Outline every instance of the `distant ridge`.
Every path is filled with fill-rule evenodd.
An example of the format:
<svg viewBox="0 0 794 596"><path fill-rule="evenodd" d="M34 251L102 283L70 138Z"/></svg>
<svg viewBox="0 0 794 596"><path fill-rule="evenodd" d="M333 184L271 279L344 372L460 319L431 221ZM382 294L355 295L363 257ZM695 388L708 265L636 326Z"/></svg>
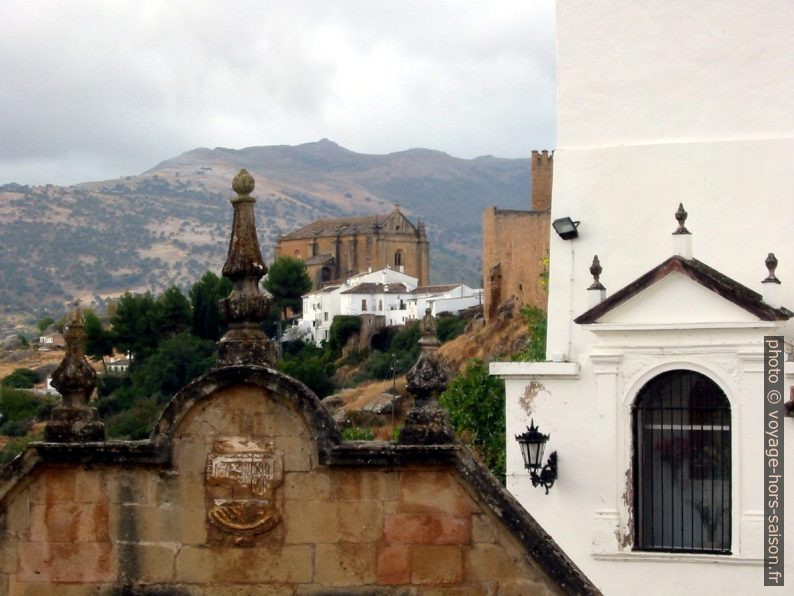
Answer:
<svg viewBox="0 0 794 596"><path fill-rule="evenodd" d="M256 179L257 225L267 260L278 233L286 233L319 218L389 213L396 202L413 221L420 217L426 224L431 243L431 281L435 283L461 281L477 286L481 285L481 212L488 206L523 209L530 207L530 159L504 159L488 156L464 160L433 149L413 148L381 155L356 153L328 139L296 145L255 146L243 148L196 148L160 163L139 175L73 185L68 187L0 185L0 314L32 312L40 305L56 312L75 296L91 301L126 291L161 290L171 284L187 286L206 270L220 270L228 241L230 181L240 168L247 168Z"/></svg>

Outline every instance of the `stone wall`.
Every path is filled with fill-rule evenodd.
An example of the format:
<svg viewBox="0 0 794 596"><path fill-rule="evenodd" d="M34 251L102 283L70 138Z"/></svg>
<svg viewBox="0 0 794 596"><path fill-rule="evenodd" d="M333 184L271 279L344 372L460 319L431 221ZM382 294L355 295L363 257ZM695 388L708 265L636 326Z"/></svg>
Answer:
<svg viewBox="0 0 794 596"><path fill-rule="evenodd" d="M495 207L485 210L483 217L483 271L484 293L484 315L487 321L493 318L499 305L513 297L519 305L530 305L546 309L546 292L541 283L549 244L549 212L500 210Z"/></svg>
<svg viewBox="0 0 794 596"><path fill-rule="evenodd" d="M514 298L518 306L528 305L546 309L547 298L545 289L541 284L541 276L546 270L545 260L548 256L553 172L553 156L547 151L533 151L531 160L532 182L531 211L488 209L483 213L483 260L484 316L487 322L493 318L499 305Z"/></svg>
<svg viewBox="0 0 794 596"><path fill-rule="evenodd" d="M7 470L0 484L0 594L168 593L181 594L548 594L566 591L596 592L546 534L510 498L461 447L451 445L428 448L379 443L342 443L323 405L300 384L264 367L235 367L213 371L174 397L150 442L109 442L77 445L35 444Z"/></svg>

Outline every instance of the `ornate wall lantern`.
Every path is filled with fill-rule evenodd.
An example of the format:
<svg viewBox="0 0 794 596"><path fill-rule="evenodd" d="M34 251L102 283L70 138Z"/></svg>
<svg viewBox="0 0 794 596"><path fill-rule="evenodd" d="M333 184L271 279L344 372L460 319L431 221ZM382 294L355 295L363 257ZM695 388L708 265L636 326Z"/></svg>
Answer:
<svg viewBox="0 0 794 596"><path fill-rule="evenodd" d="M550 436L539 432L539 428L534 426L534 419L526 432L515 437L520 446L525 468L529 470L533 486L536 487L540 485L544 487L547 494L557 478L557 451L551 453L546 464L541 466L545 446Z"/></svg>
<svg viewBox="0 0 794 596"><path fill-rule="evenodd" d="M580 223L579 221L573 221L570 217L558 218L551 223L556 233L564 240L570 240L578 237L578 231L577 229Z"/></svg>

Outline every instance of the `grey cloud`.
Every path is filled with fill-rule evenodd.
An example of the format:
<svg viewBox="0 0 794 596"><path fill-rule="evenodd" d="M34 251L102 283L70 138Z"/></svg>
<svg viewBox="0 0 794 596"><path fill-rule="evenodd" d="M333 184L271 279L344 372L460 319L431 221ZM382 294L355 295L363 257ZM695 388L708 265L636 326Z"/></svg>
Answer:
<svg viewBox="0 0 794 596"><path fill-rule="evenodd" d="M138 173L161 160L198 146L241 146L302 142L328 137L353 150L378 153L423 146L466 157L489 153L506 157L526 155L532 147L554 145L554 43L552 2L498 1L488 3L455 1L235 2L98 1L73 3L16 0L3 2L0 25L0 182L67 183Z"/></svg>

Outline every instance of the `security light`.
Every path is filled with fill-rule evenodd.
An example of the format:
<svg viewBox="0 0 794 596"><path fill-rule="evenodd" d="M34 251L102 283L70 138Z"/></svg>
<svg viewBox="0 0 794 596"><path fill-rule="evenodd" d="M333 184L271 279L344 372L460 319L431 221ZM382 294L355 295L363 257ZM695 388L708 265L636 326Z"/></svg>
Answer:
<svg viewBox="0 0 794 596"><path fill-rule="evenodd" d="M569 217L563 217L555 220L552 224L553 227L562 240L568 240L573 239L578 237L578 232L577 228L580 223L579 221L574 221Z"/></svg>

